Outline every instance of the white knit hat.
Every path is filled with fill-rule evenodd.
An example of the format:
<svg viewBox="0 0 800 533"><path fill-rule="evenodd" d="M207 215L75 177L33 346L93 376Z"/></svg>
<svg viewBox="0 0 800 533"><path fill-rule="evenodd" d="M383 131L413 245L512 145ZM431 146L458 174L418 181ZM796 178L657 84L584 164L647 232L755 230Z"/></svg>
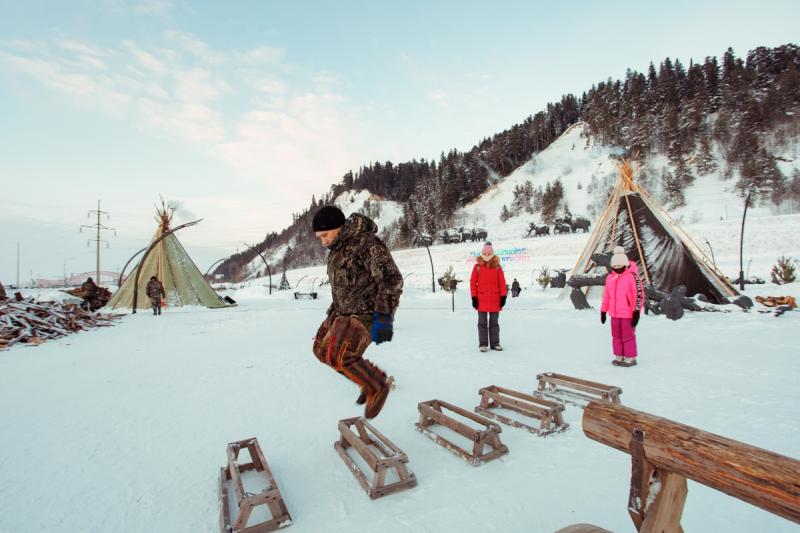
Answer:
<svg viewBox="0 0 800 533"><path fill-rule="evenodd" d="M611 258L610 263L611 268L615 268L624 267L628 266L629 260L625 253L624 248L620 246L616 246L613 250L613 254Z"/></svg>

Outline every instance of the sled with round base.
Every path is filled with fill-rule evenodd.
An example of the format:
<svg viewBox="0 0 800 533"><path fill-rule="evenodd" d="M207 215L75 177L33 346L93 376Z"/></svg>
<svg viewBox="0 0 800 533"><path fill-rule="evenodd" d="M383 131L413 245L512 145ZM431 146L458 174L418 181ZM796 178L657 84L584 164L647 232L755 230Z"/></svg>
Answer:
<svg viewBox="0 0 800 533"><path fill-rule="evenodd" d="M340 439L334 443L334 447L359 483L371 499L375 499L416 486L417 482L415 475L407 469L408 458L406 454L362 417L339 420ZM351 447L357 452L372 471L372 483L346 450ZM399 480L386 484L386 476L394 469Z"/></svg>
<svg viewBox="0 0 800 533"><path fill-rule="evenodd" d="M306 299L314 299L314 300L318 298L318 293L316 292L303 293L301 292L294 292L293 296L295 300Z"/></svg>
<svg viewBox="0 0 800 533"><path fill-rule="evenodd" d="M572 404L582 408L590 401L599 400L618 404L621 403L619 397L622 392L620 387L608 385L552 372L537 374L538 388L533 395L554 399L559 402Z"/></svg>
<svg viewBox="0 0 800 533"><path fill-rule="evenodd" d="M220 469L219 487L220 497L220 533L267 533L291 525L292 521L274 478L256 438L252 438L227 444L228 466ZM252 470L261 473L266 479L266 488L255 494L245 491L241 473ZM252 525L248 525L253 509L263 505L267 507L272 518ZM231 516L229 496L229 486L233 487L238 508L235 517ZM240 451L245 448L248 450L252 462L242 464L237 463Z"/></svg>
<svg viewBox="0 0 800 533"><path fill-rule="evenodd" d="M562 414L564 410L564 404L493 385L479 390L481 397L481 404L475 407L475 412L510 426L523 429L538 436L545 436L568 429L569 425L564 422ZM521 422L503 415L492 410L503 408L539 421L538 427Z"/></svg>
<svg viewBox="0 0 800 533"><path fill-rule="evenodd" d="M416 429L441 446L467 461L471 465L478 466L508 453L508 448L500 441L501 426L483 417L454 405L440 400L435 399L419 403L420 421L415 425ZM461 447L440 435L433 432L428 428L437 425L441 425L466 438L473 443L471 452ZM442 409L447 409L484 427L482 430L475 429L445 414Z"/></svg>

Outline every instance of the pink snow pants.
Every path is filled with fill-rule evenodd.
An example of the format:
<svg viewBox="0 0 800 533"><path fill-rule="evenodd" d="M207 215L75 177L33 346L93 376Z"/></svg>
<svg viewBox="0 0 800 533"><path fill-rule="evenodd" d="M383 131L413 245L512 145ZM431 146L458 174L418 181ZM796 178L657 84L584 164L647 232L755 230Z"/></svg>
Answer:
<svg viewBox="0 0 800 533"><path fill-rule="evenodd" d="M613 354L616 356L623 356L629 358L633 358L637 357L637 349L635 332L635 328L632 327L630 318L615 318L611 317L611 323Z"/></svg>

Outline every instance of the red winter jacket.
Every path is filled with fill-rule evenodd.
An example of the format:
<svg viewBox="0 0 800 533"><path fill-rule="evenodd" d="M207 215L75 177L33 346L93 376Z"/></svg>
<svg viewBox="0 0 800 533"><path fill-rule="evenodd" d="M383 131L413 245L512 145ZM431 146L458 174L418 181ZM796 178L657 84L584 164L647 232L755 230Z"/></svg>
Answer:
<svg viewBox="0 0 800 533"><path fill-rule="evenodd" d="M495 256L487 263L480 255L473 269L470 282L471 296L478 298L478 312L498 312L501 310L500 301L500 296L507 296L507 289L503 271L501 267L499 258Z"/></svg>
<svg viewBox="0 0 800 533"><path fill-rule="evenodd" d="M625 271L620 274L613 272L607 274L601 307L601 312L606 312L613 318L632 318L633 311L642 309L644 302L644 293L638 275L638 269L635 263L631 261Z"/></svg>

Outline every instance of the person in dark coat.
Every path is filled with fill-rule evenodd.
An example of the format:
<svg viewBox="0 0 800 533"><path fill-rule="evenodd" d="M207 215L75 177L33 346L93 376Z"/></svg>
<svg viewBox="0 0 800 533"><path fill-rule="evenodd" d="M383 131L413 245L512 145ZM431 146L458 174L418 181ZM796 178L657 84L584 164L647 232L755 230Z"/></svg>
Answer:
<svg viewBox="0 0 800 533"><path fill-rule="evenodd" d="M511 287L512 297L516 298L517 297L518 297L521 291L521 288L519 283L516 278L514 278Z"/></svg>
<svg viewBox="0 0 800 533"><path fill-rule="evenodd" d="M151 277L146 286L146 292L151 301L151 305L154 315L161 315L161 305L162 297L166 294L163 286L156 276L151 276Z"/></svg>
<svg viewBox="0 0 800 533"><path fill-rule="evenodd" d="M82 307L91 311L99 307L97 300L98 292L98 287L90 276L81 286L81 291L80 296L83 300Z"/></svg>
<svg viewBox="0 0 800 533"><path fill-rule="evenodd" d="M358 385L362 391L357 403L365 405L365 418L374 418L382 409L390 390L386 374L378 367L362 357L371 341L378 344L392 340L394 316L403 287L403 278L386 246L377 236L377 225L366 216L355 213L346 219L342 211L333 206L325 206L318 210L313 219L312 226L321 243L330 250L327 260L327 271L332 293L332 302L314 338L313 351L318 360L334 369Z"/></svg>
<svg viewBox="0 0 800 533"><path fill-rule="evenodd" d="M507 287L499 258L494 254L491 242L486 242L473 268L470 285L473 307L478 311L479 351L486 352L490 348L497 351L503 350L499 338L499 313L506 303L507 293Z"/></svg>

